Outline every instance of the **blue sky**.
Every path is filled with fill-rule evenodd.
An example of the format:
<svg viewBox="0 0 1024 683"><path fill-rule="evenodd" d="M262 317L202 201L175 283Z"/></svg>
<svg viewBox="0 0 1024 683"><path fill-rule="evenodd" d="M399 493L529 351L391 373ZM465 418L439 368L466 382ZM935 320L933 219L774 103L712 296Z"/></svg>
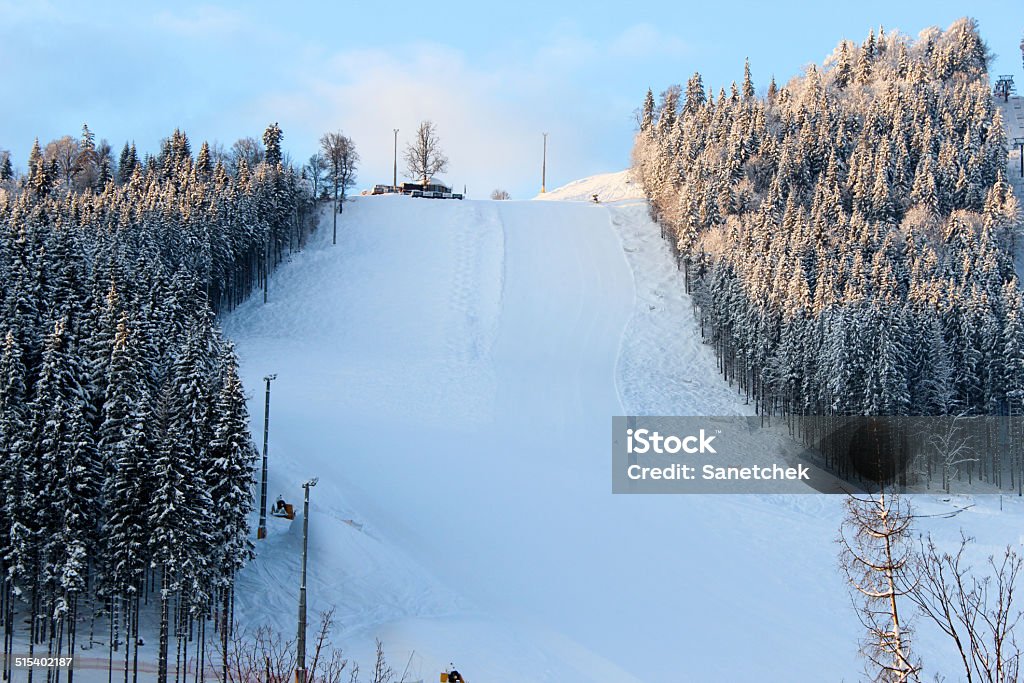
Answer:
<svg viewBox="0 0 1024 683"><path fill-rule="evenodd" d="M842 37L861 41L870 27L880 25L912 35L931 25L944 27L966 13L978 19L983 36L997 57L992 73L1012 73L1024 92L1019 42L1024 31L1024 2L861 1L832 6L795 2L605 3L601 2L419 3L348 2L140 3L23 2L0 0L0 60L5 97L0 107L0 148L11 149L16 166L23 167L33 136L44 142L64 134L78 135L83 121L118 150L126 139L149 151L176 126L185 129L196 144L204 138L228 146L240 136L259 137L267 124L278 120L285 134L285 148L296 158L307 159L322 132L339 129L353 137L362 156L361 186L390 180L393 128L399 128L400 148L422 118L435 121L451 162L446 179L478 198L501 186L518 198L531 197L540 186L541 132L549 131L548 188L589 174L626 168L634 125L633 113L649 85L657 92L699 70L715 89L741 77L744 57L750 57L756 86L763 88L773 73L782 83L808 63L822 61Z"/></svg>

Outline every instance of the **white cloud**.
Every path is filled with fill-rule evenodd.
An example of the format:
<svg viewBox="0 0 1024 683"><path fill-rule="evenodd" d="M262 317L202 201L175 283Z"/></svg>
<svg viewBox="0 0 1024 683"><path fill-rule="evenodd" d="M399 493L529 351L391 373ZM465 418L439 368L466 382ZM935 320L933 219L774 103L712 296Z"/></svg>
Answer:
<svg viewBox="0 0 1024 683"><path fill-rule="evenodd" d="M445 46L424 43L395 50L352 50L317 59L316 68L302 69L294 89L273 95L256 104L257 109L304 131L307 140L329 130L341 129L356 141L364 164L359 178L363 186L391 180L394 128L399 128L399 173L402 177L402 150L420 121L430 119L436 124L444 149L450 160L450 170L444 177L458 188L468 184L472 196L484 196L497 186L509 189L519 198L539 188L542 132L549 131L549 160L580 159L588 148L583 121L593 112L580 109L563 79L545 66L551 55L568 48L565 41L542 47L522 61L489 66L469 63L462 52ZM316 59L311 53L303 59Z"/></svg>

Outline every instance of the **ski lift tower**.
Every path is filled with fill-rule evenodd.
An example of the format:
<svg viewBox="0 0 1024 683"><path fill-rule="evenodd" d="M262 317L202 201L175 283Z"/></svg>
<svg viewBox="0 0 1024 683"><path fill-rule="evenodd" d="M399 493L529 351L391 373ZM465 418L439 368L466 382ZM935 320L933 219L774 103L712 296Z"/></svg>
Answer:
<svg viewBox="0 0 1024 683"><path fill-rule="evenodd" d="M1008 102L1009 97L1014 93L1015 89L1014 81L1012 75L1000 75L997 79L994 91L996 97L1002 97L1004 103Z"/></svg>

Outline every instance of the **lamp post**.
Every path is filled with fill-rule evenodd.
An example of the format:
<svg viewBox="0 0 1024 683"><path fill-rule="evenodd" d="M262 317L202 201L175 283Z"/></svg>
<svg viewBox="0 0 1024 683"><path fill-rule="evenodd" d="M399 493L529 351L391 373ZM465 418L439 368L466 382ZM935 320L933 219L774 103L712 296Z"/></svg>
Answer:
<svg viewBox="0 0 1024 683"><path fill-rule="evenodd" d="M264 279L263 284L263 302L265 305L268 301L269 281L270 242L268 239L265 249L263 269L264 271L263 275Z"/></svg>
<svg viewBox="0 0 1024 683"><path fill-rule="evenodd" d="M307 672L305 666L306 642L306 576L307 570L309 502L310 488L315 487L319 479L315 477L303 484L304 494L303 521L303 542L300 591L298 613L297 656L296 683L306 683L306 676Z"/></svg>
<svg viewBox="0 0 1024 683"><path fill-rule="evenodd" d="M263 378L266 383L265 404L264 435L263 443L262 460L261 497L259 522L257 534L257 539L265 539L267 532L267 521L266 517L267 505L268 450L269 417L270 401L270 384L272 380L276 379L276 374L270 374Z"/></svg>
<svg viewBox="0 0 1024 683"><path fill-rule="evenodd" d="M393 190L397 192L397 136L399 129L395 128L397 129L393 129L394 135L394 157Z"/></svg>
<svg viewBox="0 0 1024 683"><path fill-rule="evenodd" d="M541 135L543 135L543 150L542 173L542 183L541 192L542 194L546 192L546 140L549 133L545 132Z"/></svg>
<svg viewBox="0 0 1024 683"><path fill-rule="evenodd" d="M1024 177L1024 137L1014 138L1014 144L1018 146L1020 153L1020 174L1023 179Z"/></svg>

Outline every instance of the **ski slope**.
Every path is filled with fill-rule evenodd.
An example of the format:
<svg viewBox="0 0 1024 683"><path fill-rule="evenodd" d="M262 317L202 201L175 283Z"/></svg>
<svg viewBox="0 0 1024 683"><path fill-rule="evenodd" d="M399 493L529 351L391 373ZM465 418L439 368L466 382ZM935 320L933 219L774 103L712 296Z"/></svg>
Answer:
<svg viewBox="0 0 1024 683"><path fill-rule="evenodd" d="M861 670L856 643L859 630L834 558L842 502L839 496L612 496L609 469L610 417L621 414L742 415L752 411L717 375L714 357L702 344L674 265L641 200L614 203L442 201L385 196L355 199L339 220L337 246L323 228L308 249L274 273L268 305L256 296L225 319L225 331L236 343L250 400L253 434L262 434L263 375L277 372L271 400L269 493L298 503L304 479L319 476L310 504L310 612L336 608L336 640L367 669L377 636L399 672L411 661L409 680L433 680L450 661L473 683L522 682L814 681L855 679ZM245 624L271 623L289 634L295 626L302 515L293 523L271 518L269 539L258 542L259 557L240 576L235 615ZM990 550L1017 539L1020 504L1007 498L1005 512L983 500L953 523L928 522L941 537L956 540L963 525ZM944 513L959 502L923 496L920 508ZM574 185L585 196L605 180Z"/></svg>
<svg viewBox="0 0 1024 683"><path fill-rule="evenodd" d="M565 185L545 193L538 195L533 199L551 201L555 200L564 201L585 201L590 202L596 193L600 202L612 202L633 199L645 199L643 189L640 184L634 181L630 170L624 170L619 172L600 174L571 182Z"/></svg>
<svg viewBox="0 0 1024 683"><path fill-rule="evenodd" d="M1024 139L1024 98L1017 96L1012 96L1004 103L998 96L993 99L1001 112L1010 148L1007 163L1007 178L1014 188L1014 192L1019 200L1024 204L1024 178L1021 173L1021 159L1020 146L1013 143L1015 139Z"/></svg>

